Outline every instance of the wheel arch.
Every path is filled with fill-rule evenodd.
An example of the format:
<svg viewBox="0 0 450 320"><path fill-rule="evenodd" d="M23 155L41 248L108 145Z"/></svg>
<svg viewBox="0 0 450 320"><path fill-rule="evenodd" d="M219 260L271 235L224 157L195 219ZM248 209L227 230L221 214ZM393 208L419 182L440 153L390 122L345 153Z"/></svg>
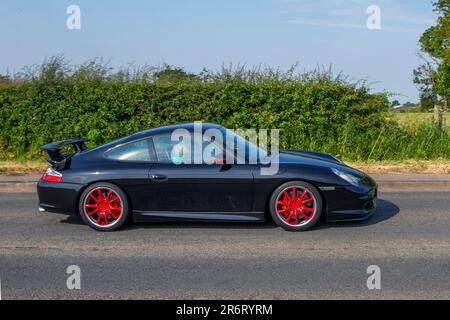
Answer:
<svg viewBox="0 0 450 320"><path fill-rule="evenodd" d="M79 208L81 197L85 190L91 186L98 183L108 183L120 188L127 198L129 210L129 219L132 219L133 214L133 205L130 197L128 193L125 188L114 182L106 180L99 180L97 181L92 181L85 185L79 190L76 198L76 202L75 206L76 210L76 215L78 216L80 215Z"/></svg>

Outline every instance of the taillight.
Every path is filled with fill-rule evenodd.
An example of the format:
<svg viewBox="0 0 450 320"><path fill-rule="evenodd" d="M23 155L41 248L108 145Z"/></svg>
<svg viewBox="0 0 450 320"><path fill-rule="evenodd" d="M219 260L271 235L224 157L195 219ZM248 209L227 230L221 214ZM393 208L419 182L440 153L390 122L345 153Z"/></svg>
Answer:
<svg viewBox="0 0 450 320"><path fill-rule="evenodd" d="M44 174L42 178L43 181L50 182L58 183L62 181L63 175L55 170L51 168L48 168Z"/></svg>

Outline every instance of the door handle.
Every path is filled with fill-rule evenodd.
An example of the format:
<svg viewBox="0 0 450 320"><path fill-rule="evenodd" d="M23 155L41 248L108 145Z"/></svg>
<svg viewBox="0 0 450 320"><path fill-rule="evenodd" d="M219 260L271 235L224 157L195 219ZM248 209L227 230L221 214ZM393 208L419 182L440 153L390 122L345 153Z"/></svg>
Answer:
<svg viewBox="0 0 450 320"><path fill-rule="evenodd" d="M152 174L151 177L152 180L163 181L168 180L167 176L166 175L156 174Z"/></svg>

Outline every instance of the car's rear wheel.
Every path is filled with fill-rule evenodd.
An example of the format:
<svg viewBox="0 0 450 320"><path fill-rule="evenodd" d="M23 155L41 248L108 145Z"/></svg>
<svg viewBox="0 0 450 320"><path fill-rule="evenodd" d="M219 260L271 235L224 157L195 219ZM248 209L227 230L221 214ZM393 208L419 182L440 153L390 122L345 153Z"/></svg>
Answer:
<svg viewBox="0 0 450 320"><path fill-rule="evenodd" d="M318 190L311 184L301 181L292 181L284 184L277 188L273 193L270 200L270 209L271 215L275 223L286 230L293 231L301 231L310 229L319 221L322 210L322 199Z"/></svg>
<svg viewBox="0 0 450 320"><path fill-rule="evenodd" d="M117 186L110 183L95 183L87 188L80 197L79 208L80 216L85 223L96 230L101 231L113 231L118 229L123 226L127 219L129 212L129 206L125 193Z"/></svg>

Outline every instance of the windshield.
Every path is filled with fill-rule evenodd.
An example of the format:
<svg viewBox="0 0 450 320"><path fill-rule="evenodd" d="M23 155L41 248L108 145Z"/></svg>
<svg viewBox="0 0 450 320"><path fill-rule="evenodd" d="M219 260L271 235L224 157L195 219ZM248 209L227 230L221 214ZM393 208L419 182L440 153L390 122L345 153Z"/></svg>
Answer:
<svg viewBox="0 0 450 320"><path fill-rule="evenodd" d="M267 158L267 151L245 138L238 134L232 130L222 127L221 130L224 136L224 140L227 141L226 150L230 151L234 149L236 152L235 156L245 159L247 161L253 159L257 159L257 161L263 158ZM230 146L229 144L232 140L232 144ZM245 130L243 133L245 134ZM256 140L256 138L253 139Z"/></svg>

